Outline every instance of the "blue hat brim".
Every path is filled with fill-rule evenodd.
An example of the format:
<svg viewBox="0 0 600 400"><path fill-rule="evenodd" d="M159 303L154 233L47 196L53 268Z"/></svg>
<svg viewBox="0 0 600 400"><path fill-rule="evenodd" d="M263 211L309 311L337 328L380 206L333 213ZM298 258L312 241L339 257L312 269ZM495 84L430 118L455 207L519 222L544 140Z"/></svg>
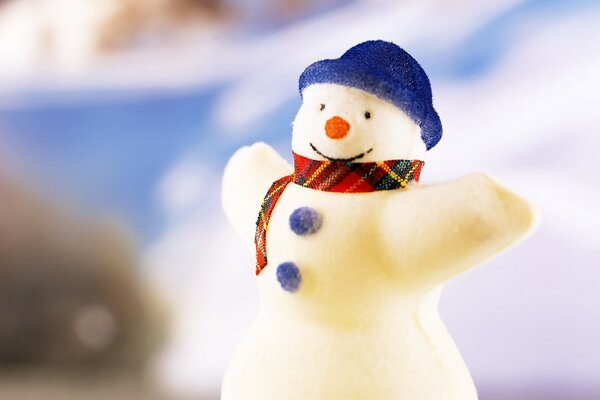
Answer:
<svg viewBox="0 0 600 400"><path fill-rule="evenodd" d="M331 59L318 61L306 68L299 78L299 90L302 97L303 90L312 85L329 83L361 89L376 96L381 99L391 103L403 111L421 128L422 138L428 150L435 146L442 137L442 128L440 118L430 102L420 98L412 91L403 85L401 81L386 71L375 66L350 59Z"/></svg>

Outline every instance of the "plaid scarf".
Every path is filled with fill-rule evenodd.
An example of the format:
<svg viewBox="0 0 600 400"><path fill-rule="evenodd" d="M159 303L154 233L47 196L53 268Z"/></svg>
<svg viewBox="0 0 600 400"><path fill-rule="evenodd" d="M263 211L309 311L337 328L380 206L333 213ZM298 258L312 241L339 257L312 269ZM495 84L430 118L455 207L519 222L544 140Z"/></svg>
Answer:
<svg viewBox="0 0 600 400"><path fill-rule="evenodd" d="M405 188L409 181L418 182L424 162L419 160L389 160L378 162L365 162L367 163L321 160L315 160L293 153L294 159L294 173L276 180L271 186L263 200L256 224L255 242L256 250L256 276L267 266L266 238L269 220L277 202L287 185L292 182L301 186L322 191L342 193L358 193Z"/></svg>

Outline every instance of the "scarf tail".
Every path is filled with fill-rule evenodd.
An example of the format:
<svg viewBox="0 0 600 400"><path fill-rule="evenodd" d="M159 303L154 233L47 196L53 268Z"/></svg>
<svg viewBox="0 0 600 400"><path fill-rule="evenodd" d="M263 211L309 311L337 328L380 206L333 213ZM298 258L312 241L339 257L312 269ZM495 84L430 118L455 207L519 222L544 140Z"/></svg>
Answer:
<svg viewBox="0 0 600 400"><path fill-rule="evenodd" d="M276 204L285 188L293 179L293 175L288 175L277 180L272 184L263 200L256 224L255 240L256 254L256 275L259 275L261 271L265 268L268 262L266 247L266 240L268 224Z"/></svg>

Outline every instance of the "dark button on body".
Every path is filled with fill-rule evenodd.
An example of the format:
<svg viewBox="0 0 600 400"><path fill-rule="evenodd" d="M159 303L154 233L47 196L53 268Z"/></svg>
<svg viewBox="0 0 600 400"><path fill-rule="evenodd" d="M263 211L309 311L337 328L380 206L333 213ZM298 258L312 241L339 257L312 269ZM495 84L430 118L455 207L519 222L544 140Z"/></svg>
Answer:
<svg viewBox="0 0 600 400"><path fill-rule="evenodd" d="M292 262L284 262L277 267L276 275L279 282L283 290L293 293L299 289L302 282L302 278L301 273L298 267Z"/></svg>
<svg viewBox="0 0 600 400"><path fill-rule="evenodd" d="M323 220L321 215L315 209L308 207L301 207L295 210L294 210L289 219L290 229L298 235L302 236L314 234L322 227Z"/></svg>

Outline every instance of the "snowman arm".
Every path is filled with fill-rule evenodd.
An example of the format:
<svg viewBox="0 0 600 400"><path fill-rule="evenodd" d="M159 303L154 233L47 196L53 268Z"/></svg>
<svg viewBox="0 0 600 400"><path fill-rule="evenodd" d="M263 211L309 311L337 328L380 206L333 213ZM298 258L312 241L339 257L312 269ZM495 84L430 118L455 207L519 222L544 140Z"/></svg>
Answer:
<svg viewBox="0 0 600 400"><path fill-rule="evenodd" d="M232 225L247 247L254 251L254 238L258 214L265 195L274 181L292 172L291 166L273 149L265 143L257 143L250 146L242 147L230 158L224 172L221 191L221 196L224 212Z"/></svg>
<svg viewBox="0 0 600 400"><path fill-rule="evenodd" d="M393 212L403 207L402 218L384 218L383 223L386 234L384 240L387 254L396 260L396 264L408 269L411 275L442 282L488 259L521 240L533 229L537 220L537 214L529 203L484 174L472 174L452 182L424 187L413 187L390 200L386 215L399 215Z"/></svg>

